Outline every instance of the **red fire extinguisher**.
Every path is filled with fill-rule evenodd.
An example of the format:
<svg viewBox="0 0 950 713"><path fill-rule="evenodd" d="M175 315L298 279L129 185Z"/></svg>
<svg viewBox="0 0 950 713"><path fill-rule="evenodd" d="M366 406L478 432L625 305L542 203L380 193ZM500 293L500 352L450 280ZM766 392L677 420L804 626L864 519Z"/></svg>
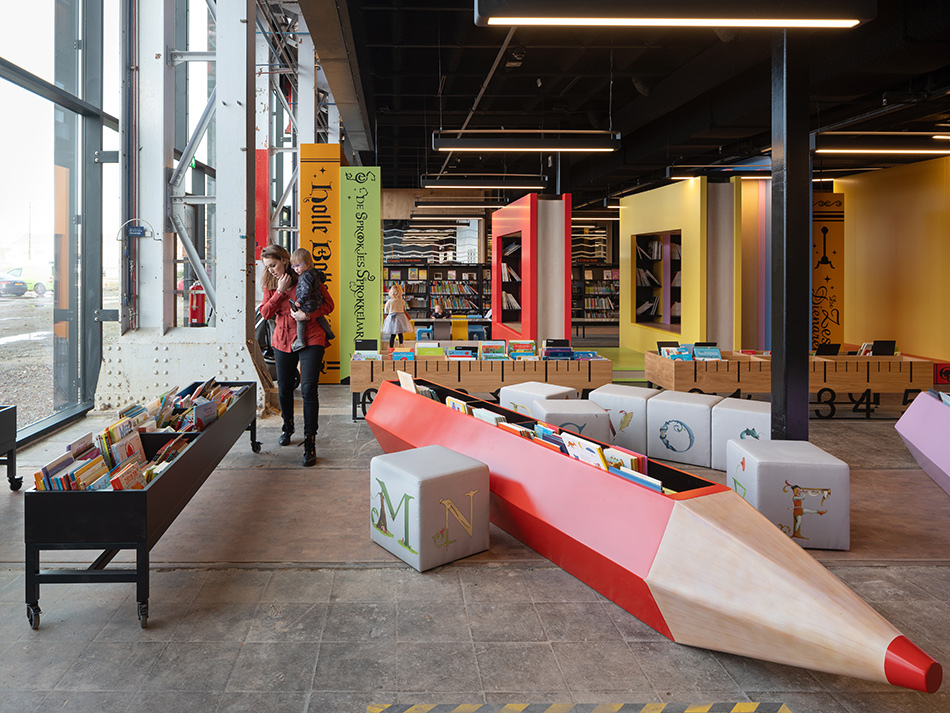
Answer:
<svg viewBox="0 0 950 713"><path fill-rule="evenodd" d="M189 326L195 327L202 326L206 326L205 300L206 296L201 283L196 281L189 290Z"/></svg>

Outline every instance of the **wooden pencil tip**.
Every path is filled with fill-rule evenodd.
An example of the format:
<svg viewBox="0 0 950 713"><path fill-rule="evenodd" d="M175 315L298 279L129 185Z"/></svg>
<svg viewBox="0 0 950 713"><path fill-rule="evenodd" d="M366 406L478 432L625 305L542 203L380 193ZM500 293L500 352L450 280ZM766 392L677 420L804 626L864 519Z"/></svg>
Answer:
<svg viewBox="0 0 950 713"><path fill-rule="evenodd" d="M906 636L900 635L891 642L886 651L884 666L885 674L889 683L911 689L932 693L938 690L942 682L942 668L940 664L909 640Z"/></svg>

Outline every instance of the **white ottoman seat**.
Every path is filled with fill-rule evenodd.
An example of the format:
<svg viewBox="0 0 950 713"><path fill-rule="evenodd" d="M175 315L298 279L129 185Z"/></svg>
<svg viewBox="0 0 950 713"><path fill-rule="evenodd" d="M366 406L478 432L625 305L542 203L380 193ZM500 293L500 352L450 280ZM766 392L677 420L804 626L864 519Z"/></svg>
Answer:
<svg viewBox="0 0 950 713"><path fill-rule="evenodd" d="M610 444L610 424L608 414L600 405L587 400L544 399L535 401L532 405L532 415L536 418L547 423L575 433L585 438L595 440L605 444Z"/></svg>
<svg viewBox="0 0 950 713"><path fill-rule="evenodd" d="M806 441L764 441L731 439L726 444L727 484L796 542L806 548L848 550L850 545L850 472L846 463Z"/></svg>
<svg viewBox="0 0 950 713"><path fill-rule="evenodd" d="M371 461L371 509L370 532L372 540L416 569L422 571L489 549L489 470L485 464L439 445L433 445L373 457Z"/></svg>
<svg viewBox="0 0 950 713"><path fill-rule="evenodd" d="M647 417L647 453L649 457L706 467L711 467L711 410L723 397L690 392L664 391L648 400Z"/></svg>
<svg viewBox="0 0 950 713"><path fill-rule="evenodd" d="M726 470L726 442L731 439L747 440L745 439L771 440L771 404L766 402L726 397L712 408L712 438L711 467L720 470Z"/></svg>
<svg viewBox="0 0 950 713"><path fill-rule="evenodd" d="M611 443L641 454L646 454L646 439L648 399L662 393L658 389L612 384L607 384L590 392L588 399L608 411L611 429Z"/></svg>
<svg viewBox="0 0 950 713"><path fill-rule="evenodd" d="M550 399L566 399L576 397L576 390L572 388L544 382L529 381L518 384L503 386L499 391L499 402L502 407L527 415L532 415L531 405L536 401Z"/></svg>

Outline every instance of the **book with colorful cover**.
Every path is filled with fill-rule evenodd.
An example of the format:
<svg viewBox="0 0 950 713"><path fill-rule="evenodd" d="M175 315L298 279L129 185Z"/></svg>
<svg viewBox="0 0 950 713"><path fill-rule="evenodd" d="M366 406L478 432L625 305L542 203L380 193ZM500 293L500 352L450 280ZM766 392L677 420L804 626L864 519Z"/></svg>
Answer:
<svg viewBox="0 0 950 713"><path fill-rule="evenodd" d="M470 414L470 409L467 403L461 400L451 396L447 396L445 400L445 404L452 409L466 414Z"/></svg>
<svg viewBox="0 0 950 713"><path fill-rule="evenodd" d="M496 426L501 422L506 420L504 416L502 415L486 409L475 407L477 408L471 408L471 413L474 417Z"/></svg>
<svg viewBox="0 0 950 713"><path fill-rule="evenodd" d="M478 357L483 360L488 359L507 359L506 348L506 342L503 340L487 340L478 342Z"/></svg>
<svg viewBox="0 0 950 713"><path fill-rule="evenodd" d="M722 360L721 350L715 346L694 346L692 355L694 360L701 361L715 361Z"/></svg>
<svg viewBox="0 0 950 713"><path fill-rule="evenodd" d="M142 461L145 462L144 449L139 431L135 430L119 441L115 443L109 448L112 455L112 461L117 464L121 463L137 454L141 457Z"/></svg>
<svg viewBox="0 0 950 713"><path fill-rule="evenodd" d="M394 350L391 355L393 361L415 361L415 353L412 351L402 350L404 351L396 351Z"/></svg>
<svg viewBox="0 0 950 713"><path fill-rule="evenodd" d="M618 467L610 466L608 471L640 485L651 489L657 492L664 492L661 481L655 479L651 477L622 466Z"/></svg>
<svg viewBox="0 0 950 713"><path fill-rule="evenodd" d="M603 470L607 470L608 466L604 455L603 448L598 444L567 432L562 432L560 435L569 455L575 459L580 460Z"/></svg>
<svg viewBox="0 0 950 713"><path fill-rule="evenodd" d="M381 356L378 351L364 350L357 350L352 353L351 360L353 361L380 360Z"/></svg>
<svg viewBox="0 0 950 713"><path fill-rule="evenodd" d="M618 446L611 446L602 450L609 467L625 467L640 473L645 473L646 469L647 459L645 455L639 454L622 448Z"/></svg>
<svg viewBox="0 0 950 713"><path fill-rule="evenodd" d="M532 440L534 439L534 432L533 430L519 424L510 423L506 421L498 423L498 427L525 438Z"/></svg>

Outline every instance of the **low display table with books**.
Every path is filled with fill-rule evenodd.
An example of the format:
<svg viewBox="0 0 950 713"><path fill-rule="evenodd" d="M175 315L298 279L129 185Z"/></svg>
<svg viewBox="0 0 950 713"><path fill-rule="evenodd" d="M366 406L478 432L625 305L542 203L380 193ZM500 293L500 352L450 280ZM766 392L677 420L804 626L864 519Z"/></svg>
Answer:
<svg viewBox="0 0 950 713"><path fill-rule="evenodd" d="M243 433L249 429L251 450L259 453L260 445L256 438L256 384L252 382L220 383L238 393L217 419L203 430L181 434L168 432L142 433L141 438L146 458L150 461L163 446L180 436L191 442L161 474L141 489L115 490L65 490L52 492L32 489L24 493L24 524L26 551L25 571L27 615L32 628L38 628L40 619L39 597L41 584L127 582L136 584L137 613L142 627L147 625L149 588L149 553ZM64 550L101 550L101 554L85 569L40 570L40 556L42 552ZM135 567L113 568L106 567L121 550L136 550Z"/></svg>

